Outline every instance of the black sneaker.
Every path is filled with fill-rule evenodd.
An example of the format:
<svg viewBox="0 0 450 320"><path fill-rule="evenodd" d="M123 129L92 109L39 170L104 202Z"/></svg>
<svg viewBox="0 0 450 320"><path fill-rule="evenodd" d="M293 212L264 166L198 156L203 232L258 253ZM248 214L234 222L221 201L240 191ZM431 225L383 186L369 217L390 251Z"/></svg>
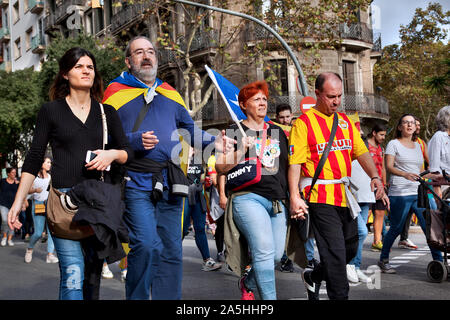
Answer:
<svg viewBox="0 0 450 320"><path fill-rule="evenodd" d="M385 260L383 261L378 261L377 265L381 270L383 273L394 274L396 273L396 271L389 263L389 261Z"/></svg>
<svg viewBox="0 0 450 320"><path fill-rule="evenodd" d="M319 265L319 261L314 258L310 260L308 260L308 265L307 263L306 269L314 269Z"/></svg>
<svg viewBox="0 0 450 320"><path fill-rule="evenodd" d="M322 284L313 282L311 275L311 273L314 271L310 269L305 269L302 274L302 278L307 292L308 298L308 300L319 300L319 295L320 285Z"/></svg>
<svg viewBox="0 0 450 320"><path fill-rule="evenodd" d="M282 272L294 272L294 268L293 263L290 259L285 259L287 260L281 261L279 269Z"/></svg>

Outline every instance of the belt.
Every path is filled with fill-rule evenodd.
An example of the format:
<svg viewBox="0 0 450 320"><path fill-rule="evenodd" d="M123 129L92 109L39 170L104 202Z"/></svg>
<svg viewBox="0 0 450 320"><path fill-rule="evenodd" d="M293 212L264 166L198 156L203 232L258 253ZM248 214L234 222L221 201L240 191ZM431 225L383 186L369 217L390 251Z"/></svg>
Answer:
<svg viewBox="0 0 450 320"><path fill-rule="evenodd" d="M359 188L350 181L349 177L344 177L340 179L329 180L321 179L317 179L316 184L318 185L323 184L321 185L334 184L344 184L345 193L346 197L347 205L350 211L352 218L355 219L358 215L361 209L358 203L350 190L350 187L357 191ZM302 191L306 187L312 185L312 178L308 177L301 177L300 184Z"/></svg>

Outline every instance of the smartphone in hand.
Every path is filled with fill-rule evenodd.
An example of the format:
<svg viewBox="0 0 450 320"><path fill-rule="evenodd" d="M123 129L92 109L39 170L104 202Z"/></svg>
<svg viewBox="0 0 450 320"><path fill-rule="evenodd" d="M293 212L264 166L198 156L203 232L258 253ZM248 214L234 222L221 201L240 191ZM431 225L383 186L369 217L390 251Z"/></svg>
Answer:
<svg viewBox="0 0 450 320"><path fill-rule="evenodd" d="M85 158L86 163L88 163L94 159L98 155L93 152L89 150L88 149L86 156L86 160ZM110 169L110 165L104 170L109 171Z"/></svg>

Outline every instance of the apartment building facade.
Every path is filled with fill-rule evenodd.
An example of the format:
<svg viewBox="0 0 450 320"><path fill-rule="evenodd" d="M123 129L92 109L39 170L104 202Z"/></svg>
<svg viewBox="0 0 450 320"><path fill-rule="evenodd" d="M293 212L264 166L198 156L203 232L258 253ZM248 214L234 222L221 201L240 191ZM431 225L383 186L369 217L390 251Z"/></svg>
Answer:
<svg viewBox="0 0 450 320"><path fill-rule="evenodd" d="M44 58L46 39L43 26L44 12L44 8L45 2L37 0L14 0L6 1L4 0L0 2L1 16L0 43L1 42L0 58L1 62L0 69L8 71L14 71L32 67L35 70L40 70L40 66Z"/></svg>
<svg viewBox="0 0 450 320"><path fill-rule="evenodd" d="M381 56L381 41L379 37L374 37L371 24L371 13L369 7L368 11L358 11L358 21L350 25L344 24L339 28L340 45L331 49L321 50L321 67L319 71L331 71L339 73L344 81L344 94L341 110L350 113L358 112L363 127L370 127L376 121L386 122L389 118L389 109L386 100L379 95L373 84L373 67ZM43 21L43 31L48 34L58 32L68 37L82 30L97 37L113 36L118 44L123 46L133 36L141 34L147 35L156 45L161 28L161 22L157 16L148 12L153 5L151 1L133 1L105 0L101 1L71 0L46 0ZM269 115L273 117L276 105L280 103L289 103L297 117L301 112L299 106L302 96L297 89L297 70L285 50L275 46L265 58L272 64L277 66L277 76L281 84L281 94L273 98L269 106ZM190 60L199 67L209 63L212 56L216 54L218 40L217 19L209 17L205 24L209 27L206 31L197 33L189 49ZM164 75L164 79L180 90L186 85L182 70L185 65L171 47L159 47L159 70ZM230 121L220 96L215 92L206 106L194 115L195 120L202 120L204 127L225 125ZM247 21L243 30L230 49L230 55L237 58L241 55L244 44L248 47L271 36L262 27ZM187 32L186 17L180 5L175 4L167 21L171 26L170 30L172 38L178 39L181 50L185 44ZM253 64L241 67L240 74L247 74L250 79L264 79L266 75L261 65ZM245 5L244 1L236 1L227 9L243 12ZM241 18L230 16L225 18L224 24L230 26L240 24ZM243 77L231 76L230 80L239 87L245 84ZM202 0L201 2L214 5L214 0ZM305 59L299 52L295 52L299 60ZM314 97L314 90L310 86L309 93ZM16 38L11 37L10 43ZM15 0L21 2L27 0Z"/></svg>

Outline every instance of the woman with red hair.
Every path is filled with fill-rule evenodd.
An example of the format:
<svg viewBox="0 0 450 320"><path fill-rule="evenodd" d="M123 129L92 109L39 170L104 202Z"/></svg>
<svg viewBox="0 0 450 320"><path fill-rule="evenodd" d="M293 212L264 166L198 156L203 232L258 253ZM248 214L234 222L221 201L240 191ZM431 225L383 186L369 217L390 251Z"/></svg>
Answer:
<svg viewBox="0 0 450 320"><path fill-rule="evenodd" d="M226 230L233 230L229 238L225 234L226 254L226 260L228 264L238 275L242 275L243 268L247 265L247 261L242 261L249 255L241 254L240 249L249 249L251 257L251 270L240 278L239 285L243 300L254 300L254 291L258 290L261 298L265 300L276 300L275 275L275 263L281 259L284 251L287 227L287 212L284 202L288 197L287 173L288 163L288 152L287 139L282 129L264 121L267 111L268 87L266 81L257 81L247 85L240 90L238 100L241 109L247 117L241 124L246 136L244 137L235 123L227 131L228 136L238 141L234 153L219 154L216 164L217 173L226 175L228 199L226 214ZM241 167L243 161L249 158L258 159L252 163L259 163L261 170L259 179L251 176L249 181L237 187L230 180L246 171L236 169ZM233 240L239 239L234 232L234 228L245 238L247 245L239 245L233 246ZM246 161L245 167L252 162Z"/></svg>

